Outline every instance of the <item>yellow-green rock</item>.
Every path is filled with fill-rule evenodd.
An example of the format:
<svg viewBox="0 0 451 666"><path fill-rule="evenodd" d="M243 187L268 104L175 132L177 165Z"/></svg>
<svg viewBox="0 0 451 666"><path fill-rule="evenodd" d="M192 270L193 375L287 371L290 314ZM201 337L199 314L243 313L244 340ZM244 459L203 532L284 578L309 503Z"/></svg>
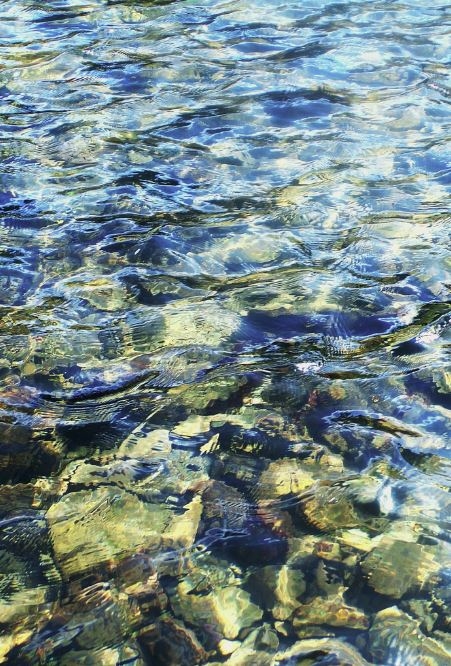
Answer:
<svg viewBox="0 0 451 666"><path fill-rule="evenodd" d="M226 639L233 640L237 638L243 628L249 627L262 618L263 611L250 600L250 595L242 589L236 586L231 586L213 589L208 595L197 595L187 586L182 583L177 586L176 594L171 601L175 613L182 616L185 621L191 624L200 624L207 623L211 625Z"/></svg>
<svg viewBox="0 0 451 666"><path fill-rule="evenodd" d="M168 525L172 517L171 511L163 505L156 505L142 502L135 496L119 490L114 487L99 487L94 489L66 494L61 500L50 507L47 514L55 556L64 575L68 577L88 571L105 564L113 565L126 555L141 549L156 550L161 541L161 534Z"/></svg>

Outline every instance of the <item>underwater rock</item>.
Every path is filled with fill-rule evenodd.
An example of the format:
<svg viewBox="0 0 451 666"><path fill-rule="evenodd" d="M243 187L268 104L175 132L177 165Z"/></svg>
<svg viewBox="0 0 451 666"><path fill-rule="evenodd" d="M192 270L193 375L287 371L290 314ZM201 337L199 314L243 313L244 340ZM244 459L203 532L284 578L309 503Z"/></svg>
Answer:
<svg viewBox="0 0 451 666"><path fill-rule="evenodd" d="M108 312L116 312L121 310L126 302L126 290L114 274L93 276L91 272L82 273L80 272L74 276L63 278L58 283L59 296L65 296L69 301L73 296L75 289L78 298L82 299L91 306L92 310L98 310Z"/></svg>
<svg viewBox="0 0 451 666"><path fill-rule="evenodd" d="M49 619L56 605L56 596L48 586L41 585L33 588L31 586L12 592L6 594L2 594L3 598L0 602L0 615L2 623L20 626L22 630L31 629L35 629L37 622L40 626ZM21 582L17 577L13 578L10 574L2 582L19 587Z"/></svg>
<svg viewBox="0 0 451 666"><path fill-rule="evenodd" d="M252 645L258 650L264 650L271 651L276 650L279 646L279 640L277 634L269 623L265 623L260 627L258 627L250 632L243 642L243 646Z"/></svg>
<svg viewBox="0 0 451 666"><path fill-rule="evenodd" d="M261 380L261 373L251 372L242 372L231 371L226 365L212 371L204 378L194 383L181 386L176 386L168 390L168 395L173 398L189 412L197 413L208 410L223 411L231 404L241 404L245 396L250 393Z"/></svg>
<svg viewBox="0 0 451 666"><path fill-rule="evenodd" d="M319 539L315 544L315 554L320 558L324 560L337 561L342 560L340 547L338 543L332 540L326 539Z"/></svg>
<svg viewBox="0 0 451 666"><path fill-rule="evenodd" d="M218 239L213 248L208 248L208 252L200 255L199 260L207 265L211 262L212 266L219 265L224 265L227 272L242 272L244 268L252 267L256 270L273 264L278 261L282 263L286 256L297 255L291 244L290 240L274 231L264 233L261 228L258 232L249 224L249 229L242 232L239 236L231 235ZM211 149L219 152L219 145L215 144Z"/></svg>
<svg viewBox="0 0 451 666"><path fill-rule="evenodd" d="M312 443L308 443L301 452L303 460L308 470L318 478L324 478L332 481L333 480L342 478L345 470L343 458L340 454L331 453L327 448ZM310 455L305 456L306 451L310 451Z"/></svg>
<svg viewBox="0 0 451 666"><path fill-rule="evenodd" d="M388 664L415 664L415 666L448 666L451 662L451 652L448 647L436 640L423 634L419 628L420 621L414 619L394 605L377 613L369 632L369 650L374 659L379 663Z"/></svg>
<svg viewBox="0 0 451 666"><path fill-rule="evenodd" d="M40 476L45 476L56 471L61 461L62 453L51 438L47 441L41 434L36 432L28 424L19 422L22 416L18 416L17 422L0 422L0 482L8 484L20 480L23 484ZM10 415L2 417L8 420L16 418ZM25 422L27 417L23 417Z"/></svg>
<svg viewBox="0 0 451 666"><path fill-rule="evenodd" d="M132 458L142 458L163 456L167 456L170 452L172 447L169 437L169 430L165 429L159 429L147 430L144 426L140 425L124 440L117 451L117 455Z"/></svg>
<svg viewBox="0 0 451 666"><path fill-rule="evenodd" d="M47 513L55 555L61 570L67 578L104 565L114 566L121 559L139 549L156 550L161 542L161 534L168 525L172 517L172 511L166 506L142 502L136 496L112 487L99 487L94 489L69 493L51 506Z"/></svg>
<svg viewBox="0 0 451 666"><path fill-rule="evenodd" d="M146 666L146 663L142 657L138 645L129 641L124 643L119 647L105 647L96 649L94 656L92 650L72 650L62 655L58 655L58 664L61 666L76 666L80 664L87 666L94 666L99 663L103 666L116 666L119 664L129 664L133 666Z"/></svg>
<svg viewBox="0 0 451 666"><path fill-rule="evenodd" d="M444 628L443 630L434 630L431 634L431 638L438 642L439 644L446 652L451 654L451 633L449 630L449 619L448 620L448 628ZM449 618L449 613L447 617Z"/></svg>
<svg viewBox="0 0 451 666"><path fill-rule="evenodd" d="M45 623L55 608L61 591L61 577L52 557L48 526L42 513L29 509L19 512L15 512L0 520L0 622L4 624L12 624L24 631L31 627Z"/></svg>
<svg viewBox="0 0 451 666"><path fill-rule="evenodd" d="M365 660L354 647L341 640L334 638L312 638L298 641L287 650L277 653L271 663L271 666L288 666L292 664L302 664L305 660L299 661L304 657L313 656L311 657L316 660L312 663L320 663L315 659L320 655L324 655L325 659L323 663L338 663L344 666L370 666L370 662Z"/></svg>
<svg viewBox="0 0 451 666"><path fill-rule="evenodd" d="M203 416L196 414L191 414L189 417L175 426L172 431L175 435L188 438L192 437L196 437L201 434L210 432L211 427L211 417L207 416Z"/></svg>
<svg viewBox="0 0 451 666"><path fill-rule="evenodd" d="M387 519L379 515L377 500L377 492L380 484L370 478L361 476L357 478L353 477L339 481L333 482L325 480L317 482L300 496L297 512L309 525L323 532L334 532L341 528L360 528L364 526L372 531L381 532L390 523Z"/></svg>
<svg viewBox="0 0 451 666"><path fill-rule="evenodd" d="M128 603L130 607L129 622L132 627L142 626L143 622L152 622L164 612L167 610L169 603L168 597L159 582L157 574L154 575L129 585L121 590L127 597Z"/></svg>
<svg viewBox="0 0 451 666"><path fill-rule="evenodd" d="M13 553L22 558L35 559L42 555L44 557L50 553L50 546L48 528L44 515L39 511L28 510L19 513L15 512L0 520L0 549Z"/></svg>
<svg viewBox="0 0 451 666"><path fill-rule="evenodd" d="M160 493L160 498L170 496L183 496L186 492L196 493L199 486L203 484L208 483L209 477L208 471L209 467L209 461L207 456L195 456L189 451L178 449L172 451L171 455L167 457L161 457L160 460L164 466L164 472L154 479L150 481L146 488L145 484L142 485L151 498L154 492Z"/></svg>
<svg viewBox="0 0 451 666"><path fill-rule="evenodd" d="M202 492L203 510L199 535L202 535L204 541L217 551L221 551L227 554L232 560L242 564L250 564L273 563L284 558L287 550L287 544L285 534L277 529L277 516L273 519L266 508L257 508L247 501L245 496L235 488L221 481L211 480L205 484Z"/></svg>
<svg viewBox="0 0 451 666"><path fill-rule="evenodd" d="M293 453L302 450L303 446L307 445L311 442L300 441L300 434L298 429L291 419L287 418L277 411L271 410L257 410L254 408L244 406L241 410L242 416L247 418L248 423L244 427L257 429L268 438L273 438L279 441L278 448L282 449L286 448ZM254 415L254 419L252 421L252 415Z"/></svg>
<svg viewBox="0 0 451 666"><path fill-rule="evenodd" d="M23 645L27 645L33 635L36 628L34 625L29 629L25 629L22 627L16 625L12 633L7 633L4 631L0 638L0 663L11 663L15 656Z"/></svg>
<svg viewBox="0 0 451 666"><path fill-rule="evenodd" d="M320 433L322 438L332 450L341 454L348 465L354 469L362 470L367 468L368 462L374 459L389 458L396 454L397 448L397 435L411 433L414 438L416 434L396 420L387 418L378 413L363 409L350 409L348 410L336 410L324 418L322 425L327 425L326 431Z"/></svg>
<svg viewBox="0 0 451 666"><path fill-rule="evenodd" d="M191 502L184 506L185 511L181 514L174 515L168 526L162 534L163 544L172 548L188 548L193 545L198 531L203 508L200 496L195 496Z"/></svg>
<svg viewBox="0 0 451 666"><path fill-rule="evenodd" d="M34 503L35 497L35 485L31 483L26 484L22 483L18 483L13 485L7 485L5 484L0 486L0 517L9 514L12 510L19 511L31 508Z"/></svg>
<svg viewBox="0 0 451 666"><path fill-rule="evenodd" d="M264 651L255 650L255 648L251 647L240 646L231 656L231 657L224 662L228 666L270 666L271 662L271 655Z"/></svg>
<svg viewBox="0 0 451 666"><path fill-rule="evenodd" d="M434 606L439 616L439 619L436 628L448 632L451 637L451 566L445 565L438 574L433 577L433 586L431 591L431 595Z"/></svg>
<svg viewBox="0 0 451 666"><path fill-rule="evenodd" d="M152 625L139 632L138 640L150 663L160 666L194 666L205 663L209 656L198 640L194 632L186 627L182 621L173 619L169 616L165 616Z"/></svg>
<svg viewBox="0 0 451 666"><path fill-rule="evenodd" d="M338 536L338 540L344 549L359 553L367 553L374 548L374 544L366 532L357 528L352 528L354 529L345 530Z"/></svg>
<svg viewBox="0 0 451 666"><path fill-rule="evenodd" d="M203 509L200 529L202 534L216 528L226 530L239 530L243 528L249 515L250 508L248 503L242 493L233 487L221 481L214 480L210 480L200 484L199 489L201 492Z"/></svg>
<svg viewBox="0 0 451 666"><path fill-rule="evenodd" d="M209 346L215 348L220 346L240 327L241 317L237 314L220 306L217 302L202 300L202 308L198 308L196 304L187 303L182 305L179 301L165 305L161 311L164 321L165 328L164 335L164 343L166 347L175 347L188 344L193 345L204 345L207 340Z"/></svg>
<svg viewBox="0 0 451 666"><path fill-rule="evenodd" d="M67 605L63 605L61 609L61 619L68 618L61 633L75 631L76 637L74 642L78 649L85 650L99 650L109 648L126 638L129 631L138 624L140 618L133 618L134 609L129 606L127 597L119 593L108 584L99 582L80 590L78 594L71 598Z"/></svg>
<svg viewBox="0 0 451 666"><path fill-rule="evenodd" d="M169 600L161 584L154 564L158 564L153 558L142 553L138 553L120 562L116 570L114 580L122 598L126 598L129 609L128 616L128 622L131 627L142 626L143 622L153 621L168 609Z"/></svg>
<svg viewBox="0 0 451 666"><path fill-rule="evenodd" d="M276 499L288 495L297 495L313 484L314 480L309 470L306 470L298 460L290 458L283 458L276 461L272 461L267 468L261 475L258 486L258 492L259 496L269 499Z"/></svg>
<svg viewBox="0 0 451 666"><path fill-rule="evenodd" d="M414 542L403 541L401 534L398 538L394 535L387 534L382 537L374 548L361 562L361 567L370 587L380 594L399 599L409 592L422 589L427 585L429 578L441 568L437 557L439 547L422 545Z"/></svg>
<svg viewBox="0 0 451 666"><path fill-rule="evenodd" d="M259 627L252 629L242 642L238 642L238 646L233 650L231 655L225 663L229 666L270 666L271 660L271 654L279 647L279 640L274 630L266 623Z"/></svg>
<svg viewBox="0 0 451 666"><path fill-rule="evenodd" d="M239 587L242 583L243 573L241 568L227 560L218 558L206 549L202 543L196 543L194 547L190 550L181 551L179 559L174 568L174 563L158 563L158 570L161 575L166 575L177 578L183 586L184 593L206 595L217 588L233 586Z"/></svg>
<svg viewBox="0 0 451 666"><path fill-rule="evenodd" d="M328 481L319 482L300 498L299 504L296 511L305 519L307 523L319 530L326 532L344 527L359 527L361 520L352 503L346 496L341 488L336 488Z"/></svg>
<svg viewBox="0 0 451 666"><path fill-rule="evenodd" d="M110 459L83 461L75 461L68 464L62 475L67 483L67 490L71 491L83 489L94 488L101 486L113 486L133 490L138 493L150 485L153 486L155 478L162 474L164 470L164 464L162 460L157 458L152 459L122 458L115 456Z"/></svg>
<svg viewBox="0 0 451 666"><path fill-rule="evenodd" d="M286 620L292 615L293 611L300 607L301 603L300 599L304 594L306 590L306 584L304 575L302 571L286 565L278 566L270 565L257 570L248 578L247 585L251 590L253 595L259 602L262 607L271 610L273 617L277 620Z"/></svg>
<svg viewBox="0 0 451 666"><path fill-rule="evenodd" d="M193 413L174 427L172 433L185 437L192 437L200 434L207 433L211 430L215 431L219 430L226 424L239 427L245 430L257 427L269 433L275 434L278 430L279 424L283 430L284 423L274 423L274 413L268 410L258 409L251 406L243 405L239 411L230 413L225 412L221 412L213 414L201 415Z"/></svg>
<svg viewBox="0 0 451 666"><path fill-rule="evenodd" d="M211 457L210 474L212 478L226 479L229 484L241 489L251 500L252 506L264 506L265 502L259 502L259 479L261 472L267 467L267 461L261 458L239 453L231 453L224 451L218 451L217 442L218 435L214 435L208 444L212 446L211 452L215 455Z"/></svg>
<svg viewBox="0 0 451 666"><path fill-rule="evenodd" d="M439 616L437 612L434 611L434 604L431 600L425 599L408 598L401 602L402 610L406 611L408 614L418 619L421 622L420 629L424 631L429 635L431 634Z"/></svg>
<svg viewBox="0 0 451 666"><path fill-rule="evenodd" d="M151 453L137 457L119 457L119 454L108 454L97 457L92 457L87 461L76 461L69 463L61 475L65 482L66 491L74 491L104 487L116 487L127 490L152 503L161 502L164 497L171 496L175 497L196 489L201 484L207 482L209 478L207 472L209 461L205 456L193 456L190 451L179 449L172 451L169 457L167 452L160 453L157 449Z"/></svg>
<svg viewBox="0 0 451 666"><path fill-rule="evenodd" d="M241 646L242 642L237 640L233 641L225 639L219 641L217 648L220 654L224 656L227 656L231 654Z"/></svg>
<svg viewBox="0 0 451 666"><path fill-rule="evenodd" d="M358 629L363 630L368 628L369 622L365 614L357 608L347 605L340 594L332 597L317 597L308 602L302 603L295 611L293 617L293 626L298 635L302 636L304 631L309 629L313 625L323 625L335 627L345 627L349 629Z"/></svg>
<svg viewBox="0 0 451 666"><path fill-rule="evenodd" d="M207 623L217 631L221 637L231 640L236 639L243 628L249 627L261 619L263 612L258 606L251 601L249 593L237 586L217 587L208 594L196 594L189 584L181 583L177 587L175 595L171 599L172 606L177 616L181 616L183 620L191 625L200 625Z"/></svg>
<svg viewBox="0 0 451 666"><path fill-rule="evenodd" d="M318 562L318 548L322 548L319 544L324 541L324 536L306 534L301 537L290 537L288 541L287 564L294 567L298 567L302 566L307 562Z"/></svg>
<svg viewBox="0 0 451 666"><path fill-rule="evenodd" d="M127 635L142 623L142 617L136 615L135 608L130 604L127 596L105 581L99 580L93 583L86 579L68 585L69 596L61 598L59 606L47 620L47 624L35 630L33 638L14 655L18 663L52 663L56 657L59 663L74 664L84 660L89 664L93 654L101 653L105 655L105 663L111 663L110 659L122 652L114 652L122 648L127 640Z"/></svg>
<svg viewBox="0 0 451 666"><path fill-rule="evenodd" d="M330 559L321 559L316 567L315 578L316 585L320 593L328 596L334 596L342 593L345 587L348 582L349 574L346 568L341 562Z"/></svg>

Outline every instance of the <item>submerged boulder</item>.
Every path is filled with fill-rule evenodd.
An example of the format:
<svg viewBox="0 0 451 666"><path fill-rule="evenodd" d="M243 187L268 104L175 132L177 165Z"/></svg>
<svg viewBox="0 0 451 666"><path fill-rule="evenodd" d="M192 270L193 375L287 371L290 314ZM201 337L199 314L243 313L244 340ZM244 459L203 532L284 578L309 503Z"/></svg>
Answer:
<svg viewBox="0 0 451 666"><path fill-rule="evenodd" d="M440 569L440 565L436 557L439 549L435 546L428 546L401 540L387 534L382 537L377 545L365 558L361 564L362 570L367 579L369 586L379 593L399 600L405 594L425 587L430 577Z"/></svg>
<svg viewBox="0 0 451 666"><path fill-rule="evenodd" d="M415 664L415 666L446 666L451 663L451 650L443 643L425 635L420 629L420 621L413 618L395 606L377 612L369 633L369 651L377 663L390 664Z"/></svg>
<svg viewBox="0 0 451 666"><path fill-rule="evenodd" d="M208 594L195 594L190 586L180 583L174 596L171 601L172 605L177 616L181 616L188 623L194 625L201 625L206 623L212 626L221 637L232 640L238 637L242 629L250 627L262 618L263 612L258 606L251 601L249 593L236 586L231 586L215 588Z"/></svg>
<svg viewBox="0 0 451 666"><path fill-rule="evenodd" d="M145 503L133 495L113 487L99 487L92 490L85 490L67 494L49 508L47 515L55 556L64 575L69 577L83 573L102 565L113 566L127 555L139 549L156 550L161 542L161 534L168 525L172 516L171 510L163 505Z"/></svg>

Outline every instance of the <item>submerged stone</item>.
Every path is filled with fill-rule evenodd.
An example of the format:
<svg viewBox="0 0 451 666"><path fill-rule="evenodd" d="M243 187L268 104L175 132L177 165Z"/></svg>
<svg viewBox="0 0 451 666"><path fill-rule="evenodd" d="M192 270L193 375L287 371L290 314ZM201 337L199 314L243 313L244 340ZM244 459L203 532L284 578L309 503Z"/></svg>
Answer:
<svg viewBox="0 0 451 666"><path fill-rule="evenodd" d="M164 344L169 347L173 347L187 344L194 345L204 345L206 340L211 347L217 347L224 343L239 327L241 318L239 315L223 307L214 301L203 301L201 310L197 308L196 304L185 304L181 306L179 302L167 305L161 310L164 320Z"/></svg>
<svg viewBox="0 0 451 666"><path fill-rule="evenodd" d="M312 625L325 625L335 627L345 627L349 629L358 629L363 630L369 627L369 621L364 612L345 603L341 595L335 595L337 596L324 598L319 596L308 602L302 603L295 611L293 619L293 627L300 635Z"/></svg>
<svg viewBox="0 0 451 666"><path fill-rule="evenodd" d="M168 525L172 516L171 510L163 505L151 504L140 501L137 497L113 487L100 487L95 489L70 493L64 496L48 510L47 515L55 556L62 571L67 578L103 566L113 566L127 555L140 549L156 550L161 542L161 534Z"/></svg>
<svg viewBox="0 0 451 666"><path fill-rule="evenodd" d="M116 666L119 664L126 664L130 663L134 666L145 666L145 662L140 653L139 647L131 642L127 642L119 647L106 647L95 650L95 654L90 650L73 650L63 655L58 657L58 663L62 666L76 666L79 664L86 666L96 666L96 664L102 664L102 666Z"/></svg>
<svg viewBox="0 0 451 666"><path fill-rule="evenodd" d="M14 418L14 422L0 422L0 483L12 484L18 479L25 483L33 480L37 477L46 475L57 471L62 459L62 452L53 439L42 438L27 422L31 420L27 417L22 418L7 417L8 421Z"/></svg>
<svg viewBox="0 0 451 666"><path fill-rule="evenodd" d="M432 575L440 570L440 566L438 558L439 552L438 547L421 545L414 542L407 542L390 535L384 535L373 549L362 561L361 567L370 587L380 594L399 599L409 592L424 589Z"/></svg>
<svg viewBox="0 0 451 666"><path fill-rule="evenodd" d="M139 426L123 441L118 450L118 455L131 458L134 458L166 456L170 453L172 448L169 436L169 430L163 428L151 429L146 429L142 426Z"/></svg>
<svg viewBox="0 0 451 666"><path fill-rule="evenodd" d="M193 545L198 531L202 510L202 504L200 496L195 496L192 501L185 505L183 513L174 515L162 535L164 544L172 548L187 548Z"/></svg>
<svg viewBox="0 0 451 666"><path fill-rule="evenodd" d="M279 641L276 632L266 623L261 626L251 630L241 643L239 643L225 663L229 666L270 666L271 660L271 656L278 647Z"/></svg>
<svg viewBox="0 0 451 666"><path fill-rule="evenodd" d="M420 666L447 666L451 661L451 652L449 647L434 639L423 634L419 627L420 621L414 619L394 605L377 613L370 629L369 636L369 650L374 659L383 664L400 663L407 664L411 663Z"/></svg>
<svg viewBox="0 0 451 666"><path fill-rule="evenodd" d="M342 640L330 637L332 638L313 638L301 640L288 649L277 653L271 662L271 666L286 666L289 664L311 664L324 662L325 663L338 663L344 666L370 666L370 662L366 661L353 646ZM324 654L324 659L317 663L317 657ZM316 661L304 661L304 658L309 658L309 656Z"/></svg>
<svg viewBox="0 0 451 666"><path fill-rule="evenodd" d="M177 586L176 594L171 598L171 603L177 616L181 616L185 621L195 625L201 625L205 623L212 625L220 635L227 639L232 640L236 639L243 628L249 627L261 619L263 612L258 606L251 601L249 593L237 586L231 586L213 589L209 594L205 595L196 594L182 583Z"/></svg>
<svg viewBox="0 0 451 666"><path fill-rule="evenodd" d="M187 628L182 621L173 619L169 616L165 616L152 625L139 632L138 641L151 663L157 666L178 666L182 664L188 666L196 666L207 661L208 655L193 631Z"/></svg>
<svg viewBox="0 0 451 666"><path fill-rule="evenodd" d="M309 525L322 532L334 532L342 528L352 529L364 527L374 533L380 532L387 528L389 523L388 519L381 515L377 500L380 483L368 477L352 477L338 481L318 481L301 495L297 510L297 514L305 520Z"/></svg>
<svg viewBox="0 0 451 666"><path fill-rule="evenodd" d="M449 666L445 635L451 628L451 568L449 563L451 370L449 165L446 160L448 45L443 2L310 2L130 0L29 2L0 1L0 117L2 172L0 187L0 485L0 658L13 665L194 666L216 660L224 666L368 666Z"/></svg>
<svg viewBox="0 0 451 666"><path fill-rule="evenodd" d="M293 568L287 565L278 566L273 565L257 569L249 578L248 583L254 597L259 600L260 605L264 608L271 610L274 619L279 620L285 620L289 618L297 608L301 606L301 598L304 594L306 590L305 576L301 570Z"/></svg>
<svg viewBox="0 0 451 666"><path fill-rule="evenodd" d="M314 479L309 470L302 466L300 462L295 459L287 458L283 458L279 460L271 462L267 468L261 475L258 486L258 493L262 498L275 499L288 495L297 495L314 483Z"/></svg>

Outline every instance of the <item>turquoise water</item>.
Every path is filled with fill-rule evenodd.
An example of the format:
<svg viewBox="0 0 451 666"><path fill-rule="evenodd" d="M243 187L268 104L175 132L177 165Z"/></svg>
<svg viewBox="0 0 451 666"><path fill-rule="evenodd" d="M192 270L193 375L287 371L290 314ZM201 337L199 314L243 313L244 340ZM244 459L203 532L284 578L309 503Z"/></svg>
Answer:
<svg viewBox="0 0 451 666"><path fill-rule="evenodd" d="M450 186L450 10L441 2L406 1L85 2L0 1L0 625L0 659L10 664L303 665L445 666L451 662L449 587L451 577L450 516L451 319Z"/></svg>

